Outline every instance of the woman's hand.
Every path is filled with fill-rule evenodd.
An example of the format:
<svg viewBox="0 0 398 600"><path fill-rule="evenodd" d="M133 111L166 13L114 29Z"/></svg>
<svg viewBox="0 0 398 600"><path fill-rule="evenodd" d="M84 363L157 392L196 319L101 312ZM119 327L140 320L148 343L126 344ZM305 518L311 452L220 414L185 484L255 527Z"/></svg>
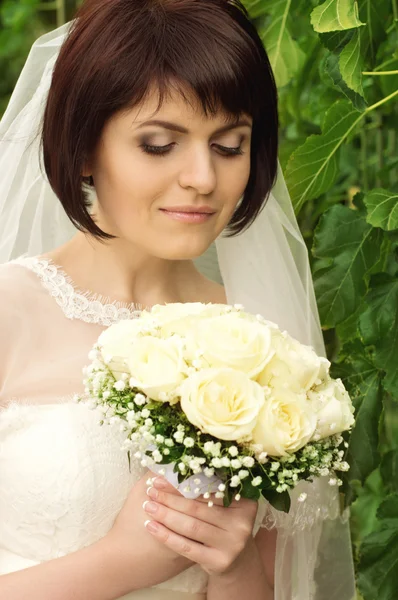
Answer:
<svg viewBox="0 0 398 600"><path fill-rule="evenodd" d="M106 536L106 543L115 559L115 568L122 571L123 578L130 582L129 591L155 585L165 581L183 571L192 565L189 559L178 554L152 536L144 526L144 522L147 517L143 509L143 504L147 497L146 492L153 473L147 472L132 488L121 510L117 516L113 526ZM169 496L175 495L180 493L170 485Z"/></svg>
<svg viewBox="0 0 398 600"><path fill-rule="evenodd" d="M227 508L222 505L222 500L213 499L213 507L208 507L208 501L201 498L194 500L190 500L174 493L171 485L161 478L157 477L147 492L149 499L144 505L145 511L150 519L146 524L147 529L156 539L173 552L200 565L209 575L218 574L224 574L235 568L252 537L252 533L257 510L257 503L246 499L235 501Z"/></svg>

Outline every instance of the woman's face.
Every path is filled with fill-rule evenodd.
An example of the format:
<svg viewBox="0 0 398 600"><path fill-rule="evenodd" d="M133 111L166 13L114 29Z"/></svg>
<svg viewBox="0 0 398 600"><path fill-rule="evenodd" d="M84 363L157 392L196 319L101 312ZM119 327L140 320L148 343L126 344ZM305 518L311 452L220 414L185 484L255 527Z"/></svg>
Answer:
<svg viewBox="0 0 398 600"><path fill-rule="evenodd" d="M142 253L168 260L187 260L201 255L226 227L246 187L250 172L250 150L252 119L248 116L242 117L238 126L232 126L222 112L211 118L204 116L196 99L191 96L189 105L176 91L166 99L157 114L158 95L154 93L141 104L128 112L114 115L104 129L100 143L86 173L93 175L99 204L95 210L97 224L104 230L133 245Z"/></svg>

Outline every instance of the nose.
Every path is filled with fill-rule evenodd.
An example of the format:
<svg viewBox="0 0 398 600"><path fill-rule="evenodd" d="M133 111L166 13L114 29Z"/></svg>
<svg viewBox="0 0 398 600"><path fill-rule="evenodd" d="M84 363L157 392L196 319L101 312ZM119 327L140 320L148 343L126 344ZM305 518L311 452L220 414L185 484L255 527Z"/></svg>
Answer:
<svg viewBox="0 0 398 600"><path fill-rule="evenodd" d="M184 188L192 188L202 195L207 195L214 191L216 184L216 173L212 158L210 148L195 147L189 150L185 155L185 161L183 167L180 172L179 179L180 186Z"/></svg>

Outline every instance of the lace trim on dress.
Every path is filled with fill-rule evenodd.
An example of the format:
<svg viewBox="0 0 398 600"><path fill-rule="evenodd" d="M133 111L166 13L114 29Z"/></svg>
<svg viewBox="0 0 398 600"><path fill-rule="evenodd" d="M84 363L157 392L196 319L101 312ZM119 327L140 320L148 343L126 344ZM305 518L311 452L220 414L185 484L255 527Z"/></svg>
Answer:
<svg viewBox="0 0 398 600"><path fill-rule="evenodd" d="M136 304L117 301L110 302L107 298L90 291L85 292L77 289L72 280L65 272L50 259L23 256L10 262L21 265L29 269L37 275L44 287L56 301L67 318L80 320L89 323L93 323L108 327L124 319L132 319L138 317L143 307Z"/></svg>

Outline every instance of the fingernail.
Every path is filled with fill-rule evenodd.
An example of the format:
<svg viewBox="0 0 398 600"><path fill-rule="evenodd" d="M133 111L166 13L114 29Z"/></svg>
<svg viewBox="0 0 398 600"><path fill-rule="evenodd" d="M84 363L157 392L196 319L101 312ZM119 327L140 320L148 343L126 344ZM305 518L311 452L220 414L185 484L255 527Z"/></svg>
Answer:
<svg viewBox="0 0 398 600"><path fill-rule="evenodd" d="M160 489L162 489L166 488L168 484L167 483L163 478L155 478L153 482L154 486Z"/></svg>
<svg viewBox="0 0 398 600"><path fill-rule="evenodd" d="M156 512L158 508L157 504L154 503L149 501L145 501L143 505L144 510L149 513L156 513Z"/></svg>
<svg viewBox="0 0 398 600"><path fill-rule="evenodd" d="M144 525L148 530L152 532L156 532L158 530L158 526L157 523L149 520L146 520L144 524Z"/></svg>
<svg viewBox="0 0 398 600"><path fill-rule="evenodd" d="M147 495L153 499L155 499L155 501L158 497L158 492L155 488L151 487L150 486L147 490Z"/></svg>

